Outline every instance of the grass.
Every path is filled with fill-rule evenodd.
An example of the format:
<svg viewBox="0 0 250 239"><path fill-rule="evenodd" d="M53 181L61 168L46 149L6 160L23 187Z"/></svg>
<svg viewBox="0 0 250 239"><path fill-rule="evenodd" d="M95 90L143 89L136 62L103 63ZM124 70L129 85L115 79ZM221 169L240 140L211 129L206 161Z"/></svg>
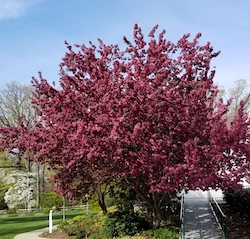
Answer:
<svg viewBox="0 0 250 239"><path fill-rule="evenodd" d="M0 239L12 239L17 235L22 233L31 231L43 228L48 227L48 215L46 215L39 213L41 214L29 215L30 214L24 215L6 215L0 216ZM62 222L62 213L54 213L53 216L53 226ZM66 220L75 217L75 216L84 214L84 212L74 211L76 212L66 212Z"/></svg>

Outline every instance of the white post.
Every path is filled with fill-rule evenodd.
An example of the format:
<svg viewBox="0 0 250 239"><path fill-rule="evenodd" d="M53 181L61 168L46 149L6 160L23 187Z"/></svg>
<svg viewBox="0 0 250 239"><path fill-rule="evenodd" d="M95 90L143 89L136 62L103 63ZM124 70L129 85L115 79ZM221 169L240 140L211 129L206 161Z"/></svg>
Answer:
<svg viewBox="0 0 250 239"><path fill-rule="evenodd" d="M53 224L52 219L52 210L50 210L49 215L49 233L52 233L52 228Z"/></svg>
<svg viewBox="0 0 250 239"><path fill-rule="evenodd" d="M65 196L63 196L63 222L65 222Z"/></svg>
<svg viewBox="0 0 250 239"><path fill-rule="evenodd" d="M86 215L88 215L89 211L88 197L88 194L85 195L86 199L87 202L86 203Z"/></svg>

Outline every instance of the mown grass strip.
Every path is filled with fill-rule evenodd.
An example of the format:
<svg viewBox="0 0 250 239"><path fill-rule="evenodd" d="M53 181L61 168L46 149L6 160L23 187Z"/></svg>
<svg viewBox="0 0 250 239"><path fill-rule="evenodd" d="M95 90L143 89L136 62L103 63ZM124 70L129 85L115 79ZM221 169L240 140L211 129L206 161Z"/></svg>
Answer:
<svg viewBox="0 0 250 239"><path fill-rule="evenodd" d="M31 215L27 214L28 215L10 216L6 215L4 216L0 216L0 239L13 239L15 235L43 228L48 227L48 215L40 214ZM60 213L54 213L53 216L53 225L55 225L61 223L63 219L62 218L62 214ZM75 217L75 216L84 214L84 212L81 212L77 211L79 212L74 212L66 213L66 219L69 219Z"/></svg>

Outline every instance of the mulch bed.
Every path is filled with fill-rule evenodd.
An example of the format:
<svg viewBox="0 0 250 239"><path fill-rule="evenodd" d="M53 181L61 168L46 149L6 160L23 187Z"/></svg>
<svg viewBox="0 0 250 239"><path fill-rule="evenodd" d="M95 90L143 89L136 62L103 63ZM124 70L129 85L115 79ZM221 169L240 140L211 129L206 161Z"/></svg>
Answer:
<svg viewBox="0 0 250 239"><path fill-rule="evenodd" d="M72 237L74 236L70 237L68 236L64 233L59 230L56 230L51 233L46 232L41 234L41 235L38 236L42 238L40 239L44 238L59 239L74 239L75 237L76 236Z"/></svg>
<svg viewBox="0 0 250 239"><path fill-rule="evenodd" d="M248 219L242 218L236 213L231 210L227 204L220 204L220 206L222 210L227 217L227 239L250 239L250 220Z"/></svg>

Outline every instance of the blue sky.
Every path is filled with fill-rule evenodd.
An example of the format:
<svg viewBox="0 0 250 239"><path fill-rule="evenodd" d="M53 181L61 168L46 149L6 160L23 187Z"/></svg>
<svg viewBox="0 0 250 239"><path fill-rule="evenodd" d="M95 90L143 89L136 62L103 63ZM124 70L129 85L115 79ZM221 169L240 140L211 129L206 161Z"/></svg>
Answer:
<svg viewBox="0 0 250 239"><path fill-rule="evenodd" d="M29 84L32 76L38 77L38 71L42 72L44 78L51 82L58 82L59 64L67 49L64 44L65 39L71 44L87 44L90 40L95 43L98 37L106 43L117 43L123 45L123 35L127 35L128 39L132 39L133 27L136 22L142 28L144 35L148 34L154 25L159 24L159 30L166 29L166 39L176 42L184 33L190 33L192 38L199 32L203 33L200 43L205 44L208 40L216 50L221 50L221 54L212 61L212 66L216 66L215 82L227 88L231 88L237 79L246 79L250 85L250 0L244 0L237 1L232 0L119 0L0 0L0 87L13 80L25 85Z"/></svg>

